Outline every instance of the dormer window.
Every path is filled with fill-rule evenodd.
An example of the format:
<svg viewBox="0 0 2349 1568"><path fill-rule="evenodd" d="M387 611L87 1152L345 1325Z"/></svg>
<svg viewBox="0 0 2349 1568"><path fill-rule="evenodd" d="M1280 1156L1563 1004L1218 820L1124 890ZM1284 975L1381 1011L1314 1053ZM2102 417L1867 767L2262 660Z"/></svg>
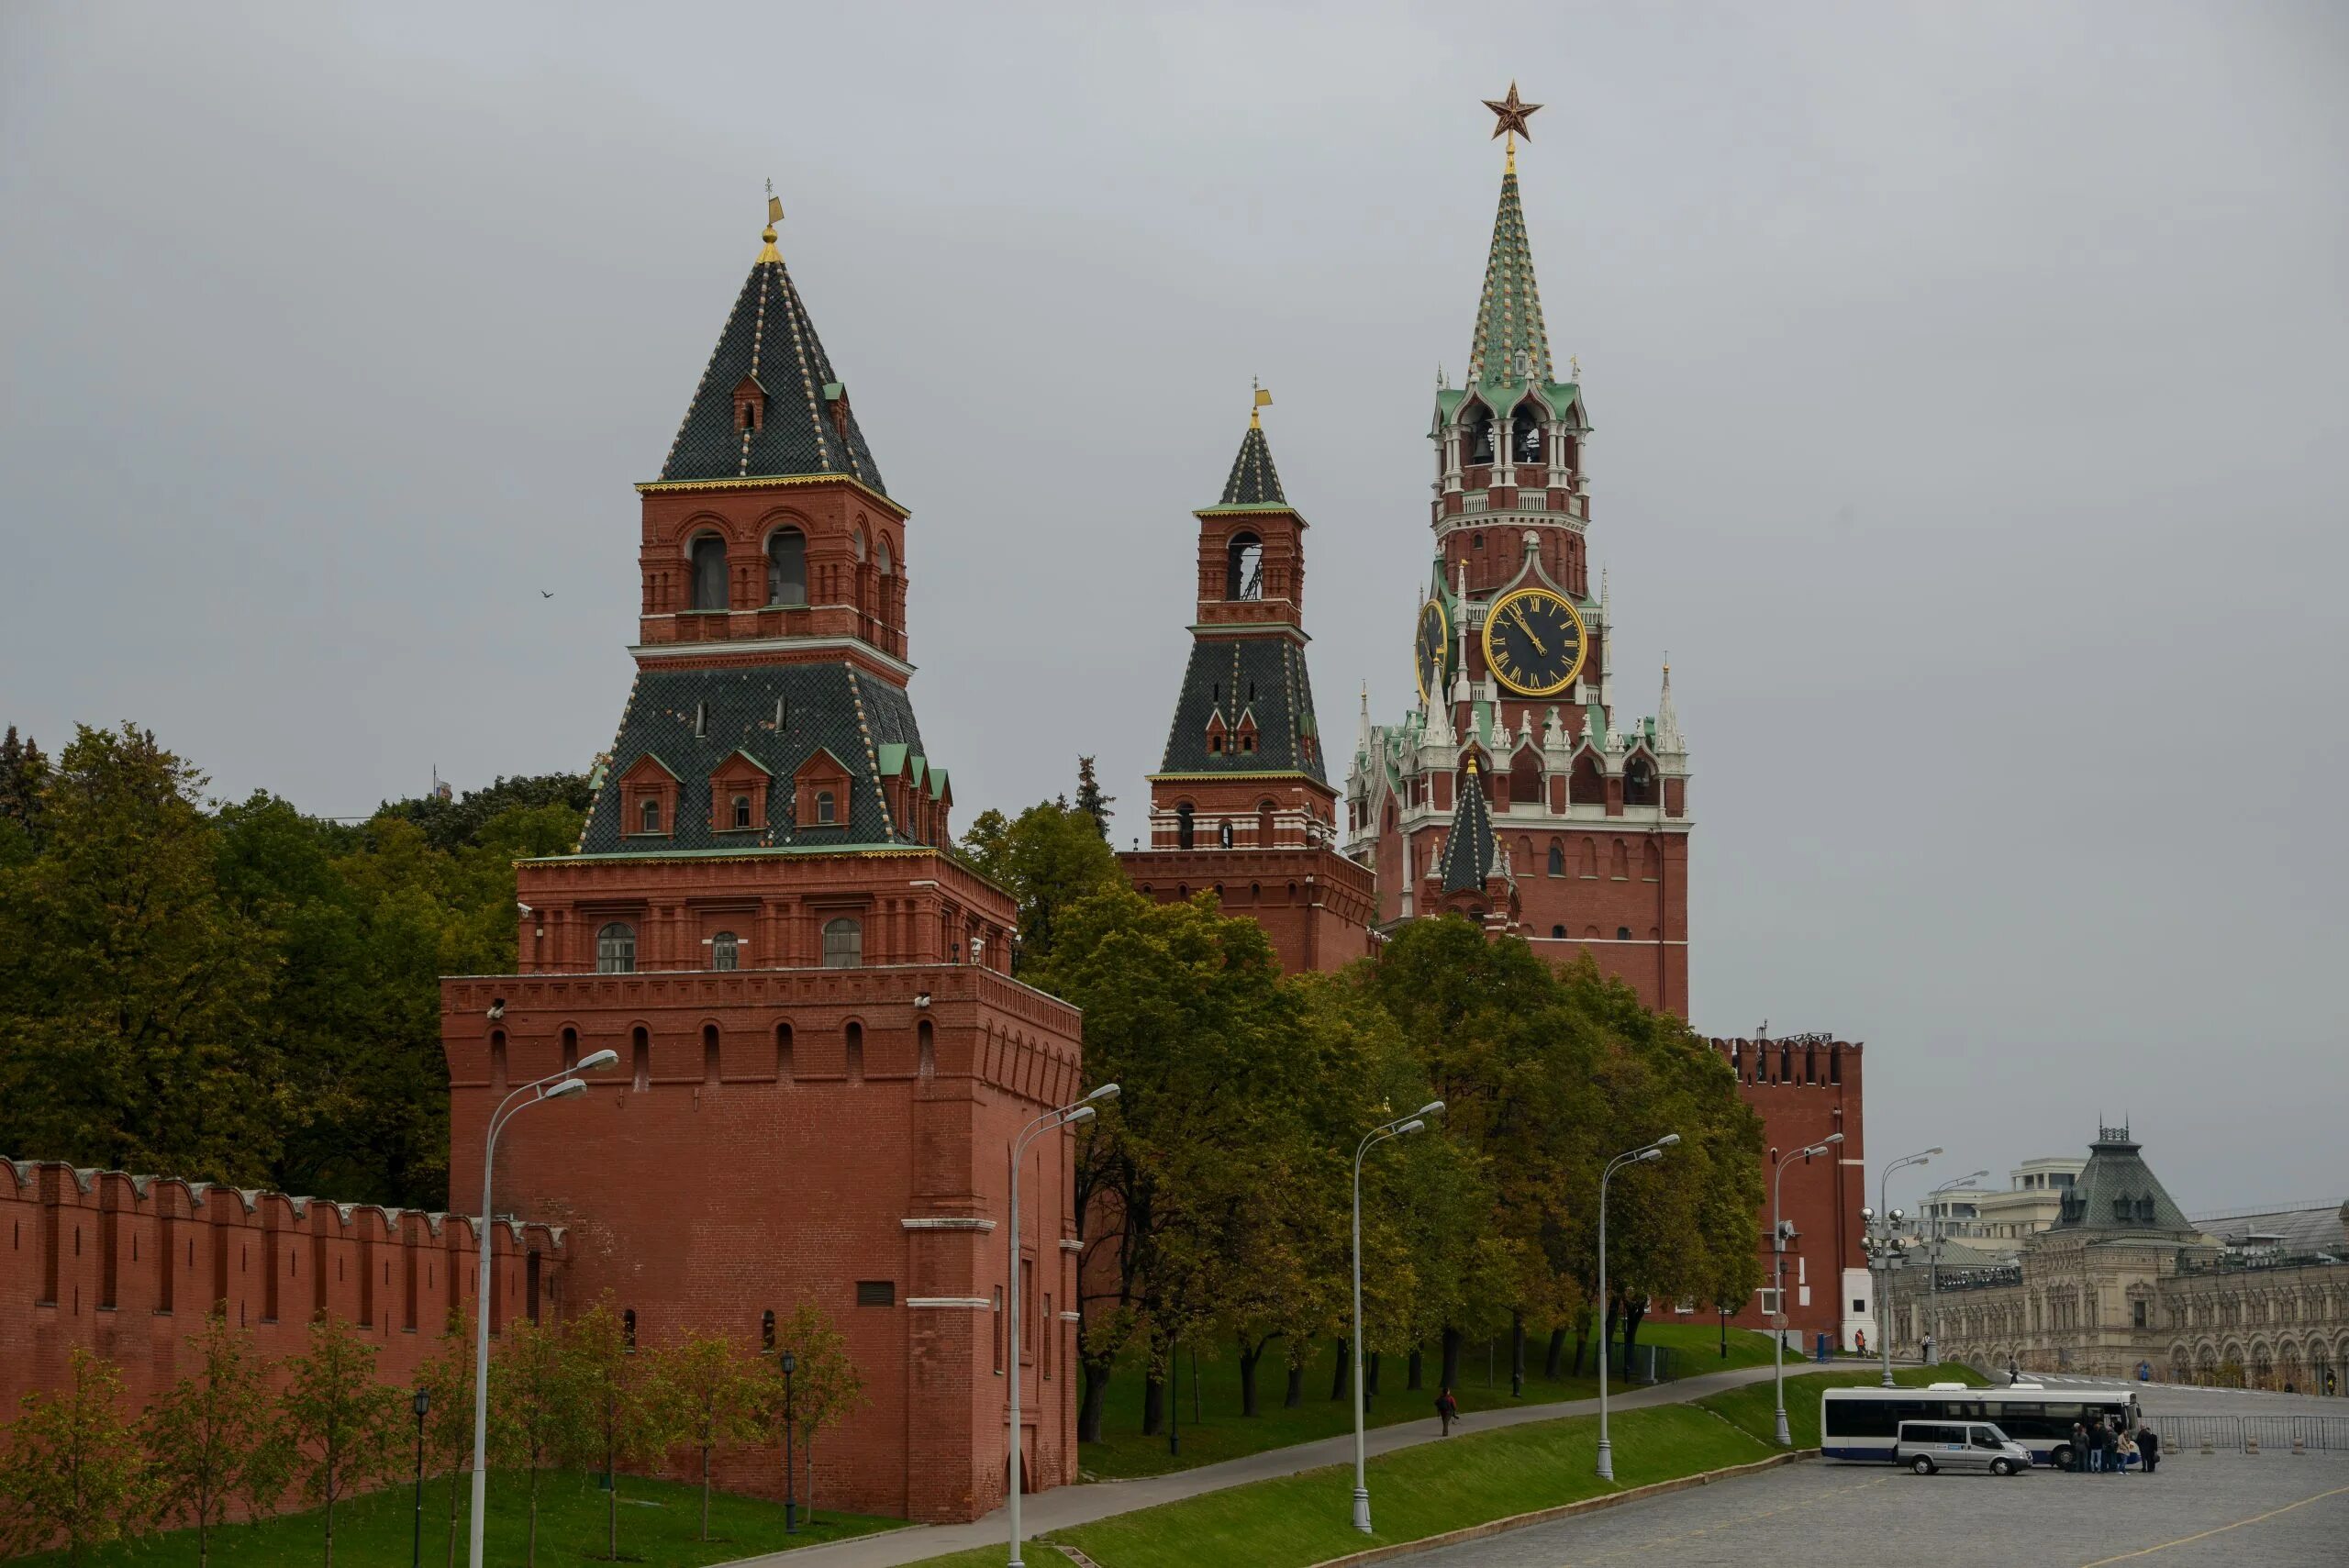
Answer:
<svg viewBox="0 0 2349 1568"><path fill-rule="evenodd" d="M734 423L737 431L754 434L763 428L765 393L754 377L745 376L737 385L733 392Z"/></svg>
<svg viewBox="0 0 2349 1568"><path fill-rule="evenodd" d="M662 830L661 805L658 799L648 797L640 802L640 831L649 834L659 834Z"/></svg>
<svg viewBox="0 0 2349 1568"><path fill-rule="evenodd" d="M694 727L694 732L696 739L706 738L707 733L708 706L707 701L698 701L696 706Z"/></svg>
<svg viewBox="0 0 2349 1568"><path fill-rule="evenodd" d="M835 825L837 817L837 806L835 794L828 789L817 793L815 813L818 825Z"/></svg>
<svg viewBox="0 0 2349 1568"><path fill-rule="evenodd" d="M1256 736L1252 732L1244 731L1239 737L1240 748L1242 752L1252 753L1255 750Z"/></svg>
<svg viewBox="0 0 2349 1568"><path fill-rule="evenodd" d="M731 799L732 825L737 829L748 828L753 826L751 802L748 795L737 794Z"/></svg>
<svg viewBox="0 0 2349 1568"><path fill-rule="evenodd" d="M1222 737L1219 732L1208 735L1208 749L1210 754L1220 754L1222 751Z"/></svg>

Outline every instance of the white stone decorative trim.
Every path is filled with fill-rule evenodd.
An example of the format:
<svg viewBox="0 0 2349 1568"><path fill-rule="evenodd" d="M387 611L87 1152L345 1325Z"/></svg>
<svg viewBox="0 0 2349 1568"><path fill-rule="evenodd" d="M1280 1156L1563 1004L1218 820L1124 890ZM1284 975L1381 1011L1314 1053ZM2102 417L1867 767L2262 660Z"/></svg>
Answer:
<svg viewBox="0 0 2349 1568"><path fill-rule="evenodd" d="M839 637L783 637L635 645L627 650L634 658L654 660L688 657L707 657L715 653L769 653L785 651L855 651L875 661L885 668L909 679L917 668L860 639Z"/></svg>
<svg viewBox="0 0 2349 1568"><path fill-rule="evenodd" d="M1060 1319L1065 1322L1076 1323L1082 1321L1082 1313L1074 1311L1063 1311L1058 1314Z"/></svg>
<svg viewBox="0 0 2349 1568"><path fill-rule="evenodd" d="M988 1297L941 1296L937 1297L908 1297L903 1304L909 1308L958 1308L976 1310L992 1310L994 1303Z"/></svg>
<svg viewBox="0 0 2349 1568"><path fill-rule="evenodd" d="M1059 1241L1060 1248L1063 1251L1070 1253L1077 1253L1082 1251L1084 1244L1081 1240L1063 1239Z"/></svg>
<svg viewBox="0 0 2349 1568"><path fill-rule="evenodd" d="M972 1231L990 1232L996 1229L996 1222L990 1218L973 1217L911 1217L900 1218L901 1227L907 1230Z"/></svg>

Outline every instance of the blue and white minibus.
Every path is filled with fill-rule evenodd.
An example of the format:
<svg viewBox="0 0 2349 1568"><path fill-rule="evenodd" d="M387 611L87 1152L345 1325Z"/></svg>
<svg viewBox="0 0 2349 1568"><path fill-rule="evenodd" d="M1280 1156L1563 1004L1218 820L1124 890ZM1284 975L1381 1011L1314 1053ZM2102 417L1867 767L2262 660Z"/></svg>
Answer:
<svg viewBox="0 0 2349 1568"><path fill-rule="evenodd" d="M2036 1465L2071 1466L2074 1424L2120 1419L2133 1432L2143 1418L2134 1391L2125 1386L2065 1386L2059 1389L2026 1383L1988 1388L1943 1382L1924 1387L1830 1387L1821 1396L1821 1452L1828 1459L1893 1463L1900 1422L1920 1420L1988 1421L2030 1451Z"/></svg>

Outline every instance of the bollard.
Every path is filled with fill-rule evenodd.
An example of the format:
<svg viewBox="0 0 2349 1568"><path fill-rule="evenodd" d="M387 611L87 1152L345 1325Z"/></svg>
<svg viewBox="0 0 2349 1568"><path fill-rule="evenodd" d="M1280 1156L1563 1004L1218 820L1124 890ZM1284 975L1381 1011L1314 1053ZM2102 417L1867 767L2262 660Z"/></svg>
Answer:
<svg viewBox="0 0 2349 1568"><path fill-rule="evenodd" d="M2254 1456L2260 1453L2259 1441L2256 1433L2245 1433L2243 1451L2248 1455Z"/></svg>
<svg viewBox="0 0 2349 1568"><path fill-rule="evenodd" d="M2200 1453L2207 1456L2214 1454L2214 1443L2212 1435L2206 1429L2202 1435L2199 1450Z"/></svg>
<svg viewBox="0 0 2349 1568"><path fill-rule="evenodd" d="M2301 1434L2296 1430L2292 1438L2291 1452L2296 1456L2304 1455L2306 1451L2304 1440Z"/></svg>

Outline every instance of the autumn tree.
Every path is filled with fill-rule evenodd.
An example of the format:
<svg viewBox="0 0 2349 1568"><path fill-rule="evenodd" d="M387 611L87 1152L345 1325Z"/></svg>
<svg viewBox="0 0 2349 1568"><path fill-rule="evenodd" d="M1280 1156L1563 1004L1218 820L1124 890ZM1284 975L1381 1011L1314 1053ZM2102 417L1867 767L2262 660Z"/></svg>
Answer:
<svg viewBox="0 0 2349 1568"><path fill-rule="evenodd" d="M869 1403L862 1374L849 1352L845 1336L818 1304L804 1297L776 1328L776 1355L763 1360L762 1429L778 1424L785 1415L785 1386L779 1371L780 1354L788 1351L796 1360L790 1384L789 1411L795 1427L796 1446L804 1460L808 1518L814 1520L814 1449L818 1436Z"/></svg>
<svg viewBox="0 0 2349 1568"><path fill-rule="evenodd" d="M0 1441L0 1540L17 1553L34 1554L62 1543L69 1562L79 1568L93 1548L125 1538L147 1514L143 1460L135 1428L121 1407L123 1384L116 1365L78 1346L72 1350L63 1388L26 1395L18 1416Z"/></svg>
<svg viewBox="0 0 2349 1568"><path fill-rule="evenodd" d="M267 1385L266 1370L247 1331L229 1325L223 1311L216 1308L184 1348L197 1363L195 1372L166 1389L146 1416L145 1435L155 1517L161 1524L192 1524L199 1568L208 1565L211 1532L224 1518L259 1454L265 1472L275 1411Z"/></svg>
<svg viewBox="0 0 2349 1568"><path fill-rule="evenodd" d="M672 1407L661 1385L660 1370L651 1356L638 1354L631 1320L613 1309L608 1296L569 1323L562 1336L562 1355L573 1417L558 1432L558 1442L568 1459L584 1468L600 1469L608 1479L607 1560L618 1562L618 1525L620 1468L658 1459L673 1433L667 1419Z"/></svg>
<svg viewBox="0 0 2349 1568"><path fill-rule="evenodd" d="M375 1380L376 1349L358 1337L345 1320L323 1314L311 1321L308 1351L284 1363L288 1381L278 1406L288 1433L298 1448L297 1470L306 1496L323 1507L325 1568L332 1568L336 1505L351 1493L367 1489L389 1466L401 1411L400 1392Z"/></svg>
<svg viewBox="0 0 2349 1568"><path fill-rule="evenodd" d="M707 1541L712 1453L722 1446L756 1440L763 1433L761 1401L763 1380L726 1336L692 1333L659 1352L659 1381L672 1407L668 1425L679 1440L699 1451L701 1480L699 1539Z"/></svg>
<svg viewBox="0 0 2349 1568"><path fill-rule="evenodd" d="M497 1464L528 1472L525 1568L534 1568L538 1537L540 1481L542 1472L560 1458L566 1436L580 1419L571 1364L561 1333L528 1319L507 1323L495 1348L490 1367L492 1457Z"/></svg>

